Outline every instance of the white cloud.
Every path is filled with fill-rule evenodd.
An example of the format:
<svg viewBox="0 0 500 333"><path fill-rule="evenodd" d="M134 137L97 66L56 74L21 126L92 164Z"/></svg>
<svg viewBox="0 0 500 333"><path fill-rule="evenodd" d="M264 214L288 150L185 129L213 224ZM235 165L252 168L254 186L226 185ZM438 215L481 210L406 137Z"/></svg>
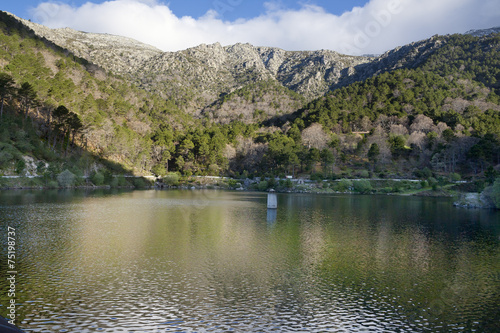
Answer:
<svg viewBox="0 0 500 333"><path fill-rule="evenodd" d="M231 22L222 20L215 10L211 10L201 17L196 19L188 16L178 18L167 5L154 0L112 0L99 4L87 3L79 7L74 7L64 4L49 2L42 3L32 10L32 17L34 21L53 28L66 27L90 32L115 34L130 37L155 46L165 51L176 51L201 44L219 42L224 45L245 42L260 46L275 46L290 50L305 50L328 49L350 54L381 53L400 45L427 38L435 34L444 34L462 32L472 29L493 27L500 23L500 0L372 0L363 7L357 7L339 16L326 12L323 8L311 5L304 5L298 10L291 10L268 3L265 14L251 19L241 19Z"/></svg>

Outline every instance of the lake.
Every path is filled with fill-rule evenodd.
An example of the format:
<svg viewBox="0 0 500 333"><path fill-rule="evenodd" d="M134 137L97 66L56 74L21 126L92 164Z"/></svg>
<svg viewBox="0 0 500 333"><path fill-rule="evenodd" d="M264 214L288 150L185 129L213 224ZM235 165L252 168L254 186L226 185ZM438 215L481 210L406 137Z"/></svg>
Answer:
<svg viewBox="0 0 500 333"><path fill-rule="evenodd" d="M468 210L451 206L454 199L389 196L278 194L278 210L267 211L265 193L234 192L210 190L134 191L48 191L0 191L0 236L3 244L7 244L7 227L16 228L16 324L28 332L291 332L499 332L500 312L500 212L488 210ZM7 246L1 246L0 268L7 276ZM0 312L5 317L10 298L2 291ZM8 282L2 279L2 290L8 290Z"/></svg>

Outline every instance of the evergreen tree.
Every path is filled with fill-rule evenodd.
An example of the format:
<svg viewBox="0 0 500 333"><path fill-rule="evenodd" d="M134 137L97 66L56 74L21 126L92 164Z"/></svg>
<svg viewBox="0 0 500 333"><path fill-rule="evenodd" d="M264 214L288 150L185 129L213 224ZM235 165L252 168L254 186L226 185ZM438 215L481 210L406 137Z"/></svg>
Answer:
<svg viewBox="0 0 500 333"><path fill-rule="evenodd" d="M15 90L14 89L14 82L13 78L9 75L5 73L0 73L0 119L4 118L3 117L4 102L6 98L13 95Z"/></svg>
<svg viewBox="0 0 500 333"><path fill-rule="evenodd" d="M380 154L380 149L377 143L373 143L370 147L368 153L368 157L369 159L372 163L372 170L375 165Z"/></svg>
<svg viewBox="0 0 500 333"><path fill-rule="evenodd" d="M26 120L27 119L30 107L31 107L36 104L37 95L33 87L30 83L26 82L23 82L17 93L20 99L22 107L23 107L25 114L24 120L25 119Z"/></svg>
<svg viewBox="0 0 500 333"><path fill-rule="evenodd" d="M63 144L64 142L65 132L64 130L66 126L66 122L69 117L70 113L70 111L63 105L59 105L53 112L53 117L55 122L54 126L55 130L53 146L54 150L57 142L57 134L58 132L62 134L63 134Z"/></svg>
<svg viewBox="0 0 500 333"><path fill-rule="evenodd" d="M70 112L68 116L66 121L69 129L68 129L72 134L71 145L73 148L74 144L74 139L76 134L82 130L83 126L79 116L75 113L74 112ZM66 154L67 154L69 147L69 141L66 150Z"/></svg>

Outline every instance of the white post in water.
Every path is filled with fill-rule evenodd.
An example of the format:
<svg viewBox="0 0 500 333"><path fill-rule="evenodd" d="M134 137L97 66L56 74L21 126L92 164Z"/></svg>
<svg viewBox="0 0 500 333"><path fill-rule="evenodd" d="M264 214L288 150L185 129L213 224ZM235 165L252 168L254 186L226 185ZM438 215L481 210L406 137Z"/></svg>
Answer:
<svg viewBox="0 0 500 333"><path fill-rule="evenodd" d="M275 191L272 189L271 189L268 194L267 201L267 208L270 209L277 209L277 197Z"/></svg>

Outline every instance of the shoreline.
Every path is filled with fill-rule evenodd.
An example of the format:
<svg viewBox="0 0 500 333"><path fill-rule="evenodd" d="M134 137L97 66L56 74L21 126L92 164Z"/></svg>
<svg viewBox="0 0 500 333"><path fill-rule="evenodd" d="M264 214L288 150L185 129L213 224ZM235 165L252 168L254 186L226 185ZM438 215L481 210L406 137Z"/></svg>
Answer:
<svg viewBox="0 0 500 333"><path fill-rule="evenodd" d="M273 188L279 193L326 195L356 195L395 196L445 198L455 198L453 205L458 208L475 209L497 209L490 201L478 198L484 198L483 193L459 191L451 189L455 184L451 184L434 189L426 187L424 188L413 188L401 189L393 191L387 191L387 187L378 186L361 192L352 187L344 191L340 191L331 185L340 181L339 180L328 182L310 182L305 185L295 185L290 188L285 187L277 182ZM103 190L189 190L214 190L248 192L265 193L270 188L259 188L257 181L243 185L243 180L217 178L203 184L195 179L190 178L177 185L171 185L155 182L154 185L140 186L128 185L122 186L100 185L82 185L63 187L59 187L40 185L29 185L13 184L9 186L0 187L0 191L37 191L52 190L56 191L69 190L84 190L88 191ZM357 179L348 179L349 182L364 181L380 182L380 181L408 183L416 184L422 181L417 180L397 179L398 180L365 179L361 180ZM229 181L237 182L231 184Z"/></svg>
<svg viewBox="0 0 500 333"><path fill-rule="evenodd" d="M389 196L410 197L445 198L456 198L452 205L458 208L471 209L480 209L497 210L497 208L488 203L485 203L476 199L481 196L481 193L444 193L441 191L434 191L430 190L417 193L367 193L349 192L327 191L313 191L291 190L289 191L275 191L279 194L296 194L319 195L346 195L357 196L361 195L370 196ZM222 187L192 186L179 186L159 188L155 186L143 187L126 186L118 187L112 187L108 185L106 186L77 186L64 188L44 187L22 187L0 188L0 192L15 191L66 191L85 190L89 191L108 190L124 190L137 191L144 190L167 191L197 191L206 190L236 192L259 193L268 193L268 191L261 191L254 189L234 189Z"/></svg>
<svg viewBox="0 0 500 333"><path fill-rule="evenodd" d="M253 188L230 188L222 186L212 185L201 185L203 186L195 185L163 186L164 187L152 186L141 187L131 186L112 186L108 185L96 186L90 186L53 187L47 186L22 186L0 187L0 191L11 191L32 190L36 190L40 191L45 190L112 190L116 189L121 190L156 190L160 191L179 190L218 190L236 192L246 192L267 193L268 189L263 191ZM442 191L437 191L427 190L415 193L407 193L403 192L399 193L380 193L375 192L369 193L361 193L353 191L339 191L316 189L301 189L281 190L277 189L275 193L284 194L315 194L319 195L324 194L362 195L416 196L425 197L454 197L460 194L456 194L446 193Z"/></svg>

